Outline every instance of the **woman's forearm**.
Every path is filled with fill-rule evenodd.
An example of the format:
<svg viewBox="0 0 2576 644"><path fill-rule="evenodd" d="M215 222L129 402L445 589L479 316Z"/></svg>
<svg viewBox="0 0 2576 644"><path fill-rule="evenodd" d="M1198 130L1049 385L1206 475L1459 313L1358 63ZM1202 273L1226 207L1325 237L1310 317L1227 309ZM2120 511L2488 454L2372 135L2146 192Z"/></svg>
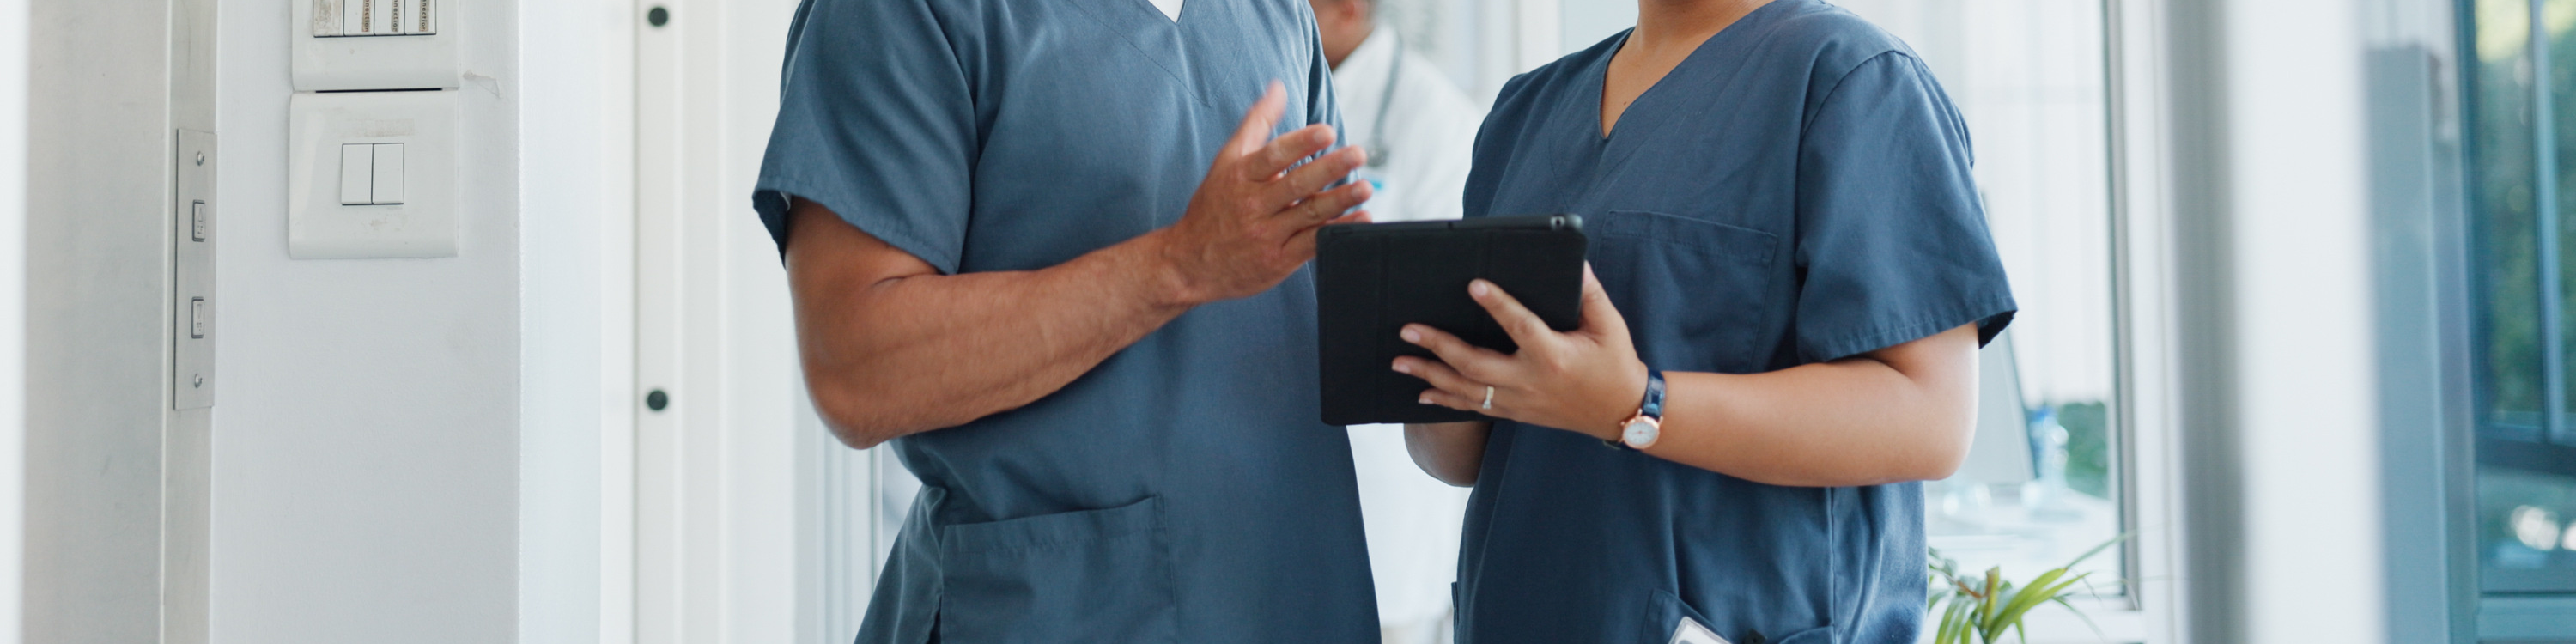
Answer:
<svg viewBox="0 0 2576 644"><path fill-rule="evenodd" d="M1667 373L1668 393L1660 440L1647 453L1662 458L1765 484L1820 487L1857 486L1944 478L1955 472L1966 453L1974 423L1976 330L1970 326L1859 357L1759 374Z"/></svg>
<svg viewBox="0 0 2576 644"><path fill-rule="evenodd" d="M1457 487L1472 487L1480 474L1481 461L1491 426L1489 421L1430 424L1409 424L1404 428L1408 453L1417 465L1436 479Z"/></svg>

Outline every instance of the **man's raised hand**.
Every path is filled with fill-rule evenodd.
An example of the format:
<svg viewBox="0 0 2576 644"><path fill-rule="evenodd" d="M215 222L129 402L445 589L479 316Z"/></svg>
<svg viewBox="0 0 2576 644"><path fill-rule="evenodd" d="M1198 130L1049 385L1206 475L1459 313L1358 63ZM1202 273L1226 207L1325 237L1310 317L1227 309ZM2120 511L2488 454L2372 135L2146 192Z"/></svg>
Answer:
<svg viewBox="0 0 2576 644"><path fill-rule="evenodd" d="M1286 100L1283 86L1274 81L1217 155L1180 221L1156 233L1161 242L1159 257L1167 263L1185 305L1251 296L1277 285L1314 256L1316 230L1326 224L1366 222L1367 213L1350 211L1370 198L1370 186L1363 181L1325 190L1365 164L1365 152L1352 146L1315 158L1335 142L1335 130L1319 123L1273 138L1267 137L1282 116Z"/></svg>

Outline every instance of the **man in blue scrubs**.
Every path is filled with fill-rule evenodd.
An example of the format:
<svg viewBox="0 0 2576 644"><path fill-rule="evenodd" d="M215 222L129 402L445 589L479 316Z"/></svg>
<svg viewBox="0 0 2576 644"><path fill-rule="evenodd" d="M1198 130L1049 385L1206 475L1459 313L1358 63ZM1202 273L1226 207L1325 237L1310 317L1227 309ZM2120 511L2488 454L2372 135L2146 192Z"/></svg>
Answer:
<svg viewBox="0 0 2576 644"><path fill-rule="evenodd" d="M1342 180L1365 161L1359 148L1336 149L1328 71L1304 0L806 0L791 30L781 110L753 200L787 257L805 372L818 409L844 441L861 448L888 441L924 485L881 576L858 637L859 643L982 642L1374 642L1377 626L1346 435L1318 422L1310 255L1317 226L1357 219L1369 187Z"/></svg>

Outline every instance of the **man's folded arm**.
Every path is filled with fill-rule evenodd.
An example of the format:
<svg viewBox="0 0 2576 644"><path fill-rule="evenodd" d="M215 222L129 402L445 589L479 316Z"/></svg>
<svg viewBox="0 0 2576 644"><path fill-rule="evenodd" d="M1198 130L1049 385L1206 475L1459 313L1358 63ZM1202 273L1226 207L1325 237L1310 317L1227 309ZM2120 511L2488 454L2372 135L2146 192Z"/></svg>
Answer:
<svg viewBox="0 0 2576 644"><path fill-rule="evenodd" d="M897 437L956 425L1023 406L1057 390L1190 308L1179 281L1151 259L1160 235L1149 234L1043 270L946 275L919 258L866 233L819 204L798 198L791 207L786 257L804 372L819 413L846 444L862 449Z"/></svg>
<svg viewBox="0 0 2576 644"><path fill-rule="evenodd" d="M820 203L796 197L788 205L785 250L803 366L818 412L844 442L861 449L906 435L955 426L1033 402L1061 388L1197 304L1253 296L1274 287L1313 258L1316 231L1323 225L1367 221L1366 212L1353 211L1371 195L1365 182L1333 187L1366 162L1358 147L1330 151L1337 134L1330 125L1315 124L1272 137L1287 102L1283 85L1274 81L1215 157L1178 222L1040 271L943 273L935 266L862 230Z"/></svg>

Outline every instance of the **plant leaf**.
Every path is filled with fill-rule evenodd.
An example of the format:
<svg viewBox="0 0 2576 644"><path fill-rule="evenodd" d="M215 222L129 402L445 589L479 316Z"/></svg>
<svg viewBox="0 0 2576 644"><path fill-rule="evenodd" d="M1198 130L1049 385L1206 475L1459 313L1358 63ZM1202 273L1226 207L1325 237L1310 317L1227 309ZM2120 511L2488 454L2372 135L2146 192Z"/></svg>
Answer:
<svg viewBox="0 0 2576 644"><path fill-rule="evenodd" d="M1936 630L1935 644L1958 644L1957 634L1960 624L1960 609L1966 603L1964 598L1955 597L1942 609L1939 624Z"/></svg>
<svg viewBox="0 0 2576 644"><path fill-rule="evenodd" d="M2000 610L2000 617L2010 623L2019 623L2024 615L2041 604L2062 597L2066 589L2090 574L2079 574L2072 578L2060 579L2067 571L2064 567L2050 571L2034 581L2033 585L2015 596Z"/></svg>
<svg viewBox="0 0 2576 644"><path fill-rule="evenodd" d="M1981 603L1981 613L1978 618L1981 633L1992 629L1988 627L1992 622L2002 584L2000 566L1989 568L1985 574L1984 592L1980 597L1985 600Z"/></svg>
<svg viewBox="0 0 2576 644"><path fill-rule="evenodd" d="M2093 631L2097 638L2108 639L2108 635L2101 630L2097 623L2090 619L2089 615L2066 600L2064 596L2054 598L2050 601L2063 606L2078 617Z"/></svg>
<svg viewBox="0 0 2576 644"><path fill-rule="evenodd" d="M1939 549L1927 549L1927 581L1941 591L1926 594L1926 611L1940 611L1941 619L1935 630L1934 644L1970 644L1971 639L1986 644L1995 644L2009 630L2027 644L2027 633L2023 621L2029 612L2044 604L2054 602L2071 610L2100 636L2102 631L2087 615L2066 600L2075 584L2084 583L2090 590L2089 573L2072 573L2073 567L2138 534L2134 529L2100 544L2061 567L2047 571L2027 584L2016 584L2004 578L2000 567L1990 567L1981 575L1960 574L1957 561L1943 556Z"/></svg>
<svg viewBox="0 0 2576 644"><path fill-rule="evenodd" d="M2116 544L2124 542L2132 538L2137 534L2136 529L2123 533L2095 546L2067 564L2063 568L2072 568L2084 561Z"/></svg>
<svg viewBox="0 0 2576 644"><path fill-rule="evenodd" d="M1974 602L1957 604L1953 607L1956 620L1951 637L1952 641L1961 644L1966 644L1970 635L1975 629L1974 615L1977 611L1978 604Z"/></svg>

